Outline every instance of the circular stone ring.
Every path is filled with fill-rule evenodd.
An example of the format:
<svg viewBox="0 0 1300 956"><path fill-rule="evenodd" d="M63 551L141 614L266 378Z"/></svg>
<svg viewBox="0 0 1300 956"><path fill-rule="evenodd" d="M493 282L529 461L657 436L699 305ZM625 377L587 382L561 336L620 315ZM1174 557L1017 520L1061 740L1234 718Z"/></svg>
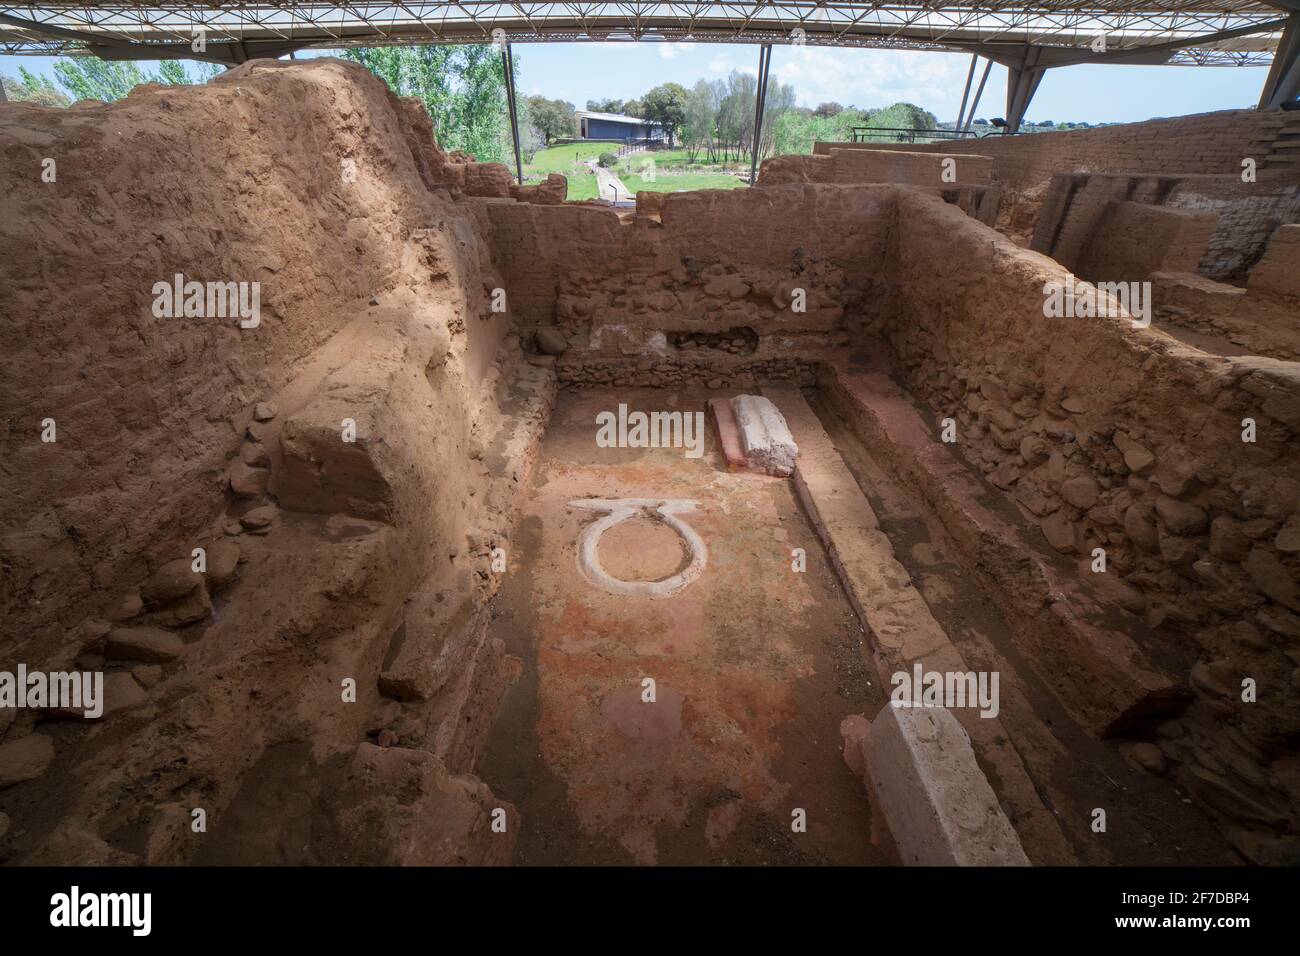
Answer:
<svg viewBox="0 0 1300 956"><path fill-rule="evenodd" d="M590 582L614 594L658 598L671 596L689 585L702 573L707 559L707 550L702 539L689 525L677 517L678 513L695 510L698 502L682 499L591 499L575 499L568 503L570 507L607 513L586 527L579 538L577 558L579 569ZM641 514L671 527L685 542L692 557L688 566L677 574L659 581L647 582L624 581L613 577L601 566L598 556L599 541L605 531L627 519Z"/></svg>

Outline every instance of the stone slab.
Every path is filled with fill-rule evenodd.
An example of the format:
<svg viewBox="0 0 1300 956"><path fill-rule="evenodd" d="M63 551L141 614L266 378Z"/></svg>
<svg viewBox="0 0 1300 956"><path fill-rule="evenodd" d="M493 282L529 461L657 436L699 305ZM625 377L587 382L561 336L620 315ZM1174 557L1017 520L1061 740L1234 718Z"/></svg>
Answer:
<svg viewBox="0 0 1300 956"><path fill-rule="evenodd" d="M763 396L739 395L732 399L731 403L745 458L750 468L773 476L788 477L793 473L799 450L781 413L771 401Z"/></svg>
<svg viewBox="0 0 1300 956"><path fill-rule="evenodd" d="M928 866L1030 866L1018 837L976 761L971 741L953 714L944 708L897 708L886 705L874 719L862 745L868 781L905 864Z"/></svg>

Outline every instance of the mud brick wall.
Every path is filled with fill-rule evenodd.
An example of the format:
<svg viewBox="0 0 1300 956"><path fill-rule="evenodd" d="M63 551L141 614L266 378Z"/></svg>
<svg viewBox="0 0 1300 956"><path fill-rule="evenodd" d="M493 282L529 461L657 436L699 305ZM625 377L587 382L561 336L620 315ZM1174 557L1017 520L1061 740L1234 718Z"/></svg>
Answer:
<svg viewBox="0 0 1300 956"><path fill-rule="evenodd" d="M1261 163L1278 129L1285 121L1282 114L1243 110L1232 110L1082 130L989 137L976 140L919 145L903 144L870 144L870 148L959 154L974 153L993 157L993 181L1017 192L1044 185L1059 171L1155 173L1241 173L1241 159L1251 156ZM830 155L832 149L855 145L820 141L814 145L814 154Z"/></svg>
<svg viewBox="0 0 1300 956"><path fill-rule="evenodd" d="M1091 240L1073 271L1090 281L1145 281L1155 271L1193 272L1204 255L1219 219L1217 214L1131 202L1112 202L1107 204Z"/></svg>
<svg viewBox="0 0 1300 956"><path fill-rule="evenodd" d="M162 560L186 554L223 508L227 474L255 405L286 385L310 357L366 309L371 295L383 295L419 273L408 238L421 226L439 220L467 242L477 234L471 210L440 202L425 188L430 131L410 128L411 111L367 71L338 61L320 60L308 68L272 61L252 62L199 87L140 86L120 102L63 111L6 103L0 114L0 151L6 171L0 193L0 309L12 332L0 397L7 425L0 435L0 565L0 614L4 649L33 664L77 652L81 619L105 615L129 583L148 576ZM152 315L153 284L179 273L200 281L260 282L261 326L246 330L227 318L158 319ZM194 149L194 134L217 113L242 131ZM42 157L57 161L57 182L41 181ZM39 440L46 417L56 421L57 443ZM430 279L457 267L446 261L425 270ZM354 161L355 179L342 175L343 158Z"/></svg>
<svg viewBox="0 0 1300 956"><path fill-rule="evenodd" d="M1252 293L1257 292L1292 299L1300 299L1300 224L1282 225L1272 234L1265 253L1250 274L1249 288Z"/></svg>
<svg viewBox="0 0 1300 956"><path fill-rule="evenodd" d="M845 315L881 309L889 297L883 269L886 229L894 198L888 187L846 187L816 184L797 184L762 190L708 191L668 195L656 208L658 219L646 215L623 220L610 209L488 203L497 267L504 280L512 313L525 329L557 325L574 349L605 355L674 356L693 349L764 358L768 351L789 351L796 339L807 348L830 344L841 332ZM806 290L805 311L795 310L796 289Z"/></svg>
<svg viewBox="0 0 1300 956"><path fill-rule="evenodd" d="M1300 221L1300 182L1295 174L1260 173L1256 183L1243 183L1238 175L1185 177L1170 193L1167 201L1170 206L1218 213L1219 222L1197 271L1219 281L1243 283L1263 254L1271 237L1279 226Z"/></svg>
<svg viewBox="0 0 1300 956"><path fill-rule="evenodd" d="M1093 255L1112 203L1137 203L1214 216L1215 224L1199 260L1188 269L1221 281L1240 281L1262 254L1269 237L1279 224L1293 222L1300 213L1300 184L1277 174L1261 175L1256 183L1243 183L1238 175L1155 176L1110 174L1058 173L1053 177L1039 210L1031 248L1049 255L1078 273L1089 276L1082 266L1086 258Z"/></svg>
<svg viewBox="0 0 1300 956"><path fill-rule="evenodd" d="M913 388L940 417L959 421L959 451L1041 528L1045 545L1077 562L1079 575L1089 574L1093 548L1105 548L1109 569L1095 583L1143 625L1194 696L1182 718L1163 725L1158 741L1194 797L1257 841L1296 825L1297 781L1293 742L1300 730L1300 403L1300 366L1261 358L1212 356L1183 346L1156 330L1136 328L1127 318L1044 319L1043 286L1066 279L1061 265L1002 239L934 198L902 190L892 247L900 284L899 309L883 329ZM1257 702L1241 700L1243 678L1256 681ZM1256 441L1242 442L1242 421L1255 421Z"/></svg>
<svg viewBox="0 0 1300 956"><path fill-rule="evenodd" d="M834 181L841 183L889 183L933 187L943 187L944 159L952 159L953 183L987 185L991 179L992 160L989 156L865 149L837 149L830 149Z"/></svg>
<svg viewBox="0 0 1300 956"><path fill-rule="evenodd" d="M1031 245L1032 249L1050 256L1075 272L1094 241L1101 220L1113 202L1163 203L1177 183L1176 178L1163 176L1143 177L1058 173L1053 178L1042 204Z"/></svg>
<svg viewBox="0 0 1300 956"><path fill-rule="evenodd" d="M796 182L832 182L844 184L864 184L883 183L945 188L953 186L986 186L991 182L992 160L986 156L897 151L862 148L835 148L822 155L794 155L773 157L763 161L758 180L759 186L773 186ZM954 159L953 172L957 178L945 184L943 159Z"/></svg>

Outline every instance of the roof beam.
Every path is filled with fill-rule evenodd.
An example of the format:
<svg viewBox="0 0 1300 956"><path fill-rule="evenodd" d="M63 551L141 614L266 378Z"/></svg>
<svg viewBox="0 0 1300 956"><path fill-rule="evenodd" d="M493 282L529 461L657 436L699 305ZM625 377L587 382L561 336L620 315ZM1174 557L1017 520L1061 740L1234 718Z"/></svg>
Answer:
<svg viewBox="0 0 1300 956"><path fill-rule="evenodd" d="M1259 109L1275 109L1300 98L1300 10L1290 15L1266 79L1259 104Z"/></svg>
<svg viewBox="0 0 1300 956"><path fill-rule="evenodd" d="M182 42L162 43L144 43L117 39L112 37L64 28L28 20L0 13L0 22L52 38L78 41L85 44L87 51L105 60L152 60L191 59L231 66L255 58L275 58L310 46L312 41L258 40L232 41L208 41L203 52L195 51L191 44Z"/></svg>
<svg viewBox="0 0 1300 956"><path fill-rule="evenodd" d="M1285 28L1290 18L1284 17L1233 29L1223 30L1195 37L1144 45L1132 49L1112 50L1055 58L1055 62L1046 62L1032 68L1037 70L1088 63L1119 61L1133 62L1137 59L1161 52L1171 53L1182 48L1216 43L1231 39L1262 33L1271 33Z"/></svg>

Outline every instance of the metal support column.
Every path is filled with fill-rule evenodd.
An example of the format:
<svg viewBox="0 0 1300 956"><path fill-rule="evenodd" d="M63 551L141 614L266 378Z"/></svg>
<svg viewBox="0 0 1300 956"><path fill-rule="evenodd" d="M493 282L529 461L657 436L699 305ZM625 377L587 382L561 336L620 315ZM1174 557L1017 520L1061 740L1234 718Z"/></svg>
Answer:
<svg viewBox="0 0 1300 956"><path fill-rule="evenodd" d="M516 165L517 181L522 187L523 181L519 134L518 130L516 96L510 43L505 43L502 49L503 66L506 84L513 146Z"/></svg>
<svg viewBox="0 0 1300 956"><path fill-rule="evenodd" d="M969 130L978 107L993 63L991 59L986 61L985 67L978 85L976 91L969 113L966 117L964 126L960 128L965 130Z"/></svg>
<svg viewBox="0 0 1300 956"><path fill-rule="evenodd" d="M976 65L980 55L976 53L972 57L965 84L959 112L955 123L954 130L960 130L963 128L963 121Z"/></svg>
<svg viewBox="0 0 1300 956"><path fill-rule="evenodd" d="M1034 94L1042 80L1045 70L1034 68L1039 62L1039 49L1035 47L1028 50L1021 67L1008 67L1006 133L1013 134L1017 132Z"/></svg>
<svg viewBox="0 0 1300 956"><path fill-rule="evenodd" d="M1300 97L1300 9L1289 14L1264 85L1258 109L1276 109Z"/></svg>
<svg viewBox="0 0 1300 956"><path fill-rule="evenodd" d="M762 132L762 122L765 105L770 67L772 44L763 44L760 49L760 57L758 83L756 91L756 108L753 143L751 158L751 167L750 186L756 185L757 166Z"/></svg>

